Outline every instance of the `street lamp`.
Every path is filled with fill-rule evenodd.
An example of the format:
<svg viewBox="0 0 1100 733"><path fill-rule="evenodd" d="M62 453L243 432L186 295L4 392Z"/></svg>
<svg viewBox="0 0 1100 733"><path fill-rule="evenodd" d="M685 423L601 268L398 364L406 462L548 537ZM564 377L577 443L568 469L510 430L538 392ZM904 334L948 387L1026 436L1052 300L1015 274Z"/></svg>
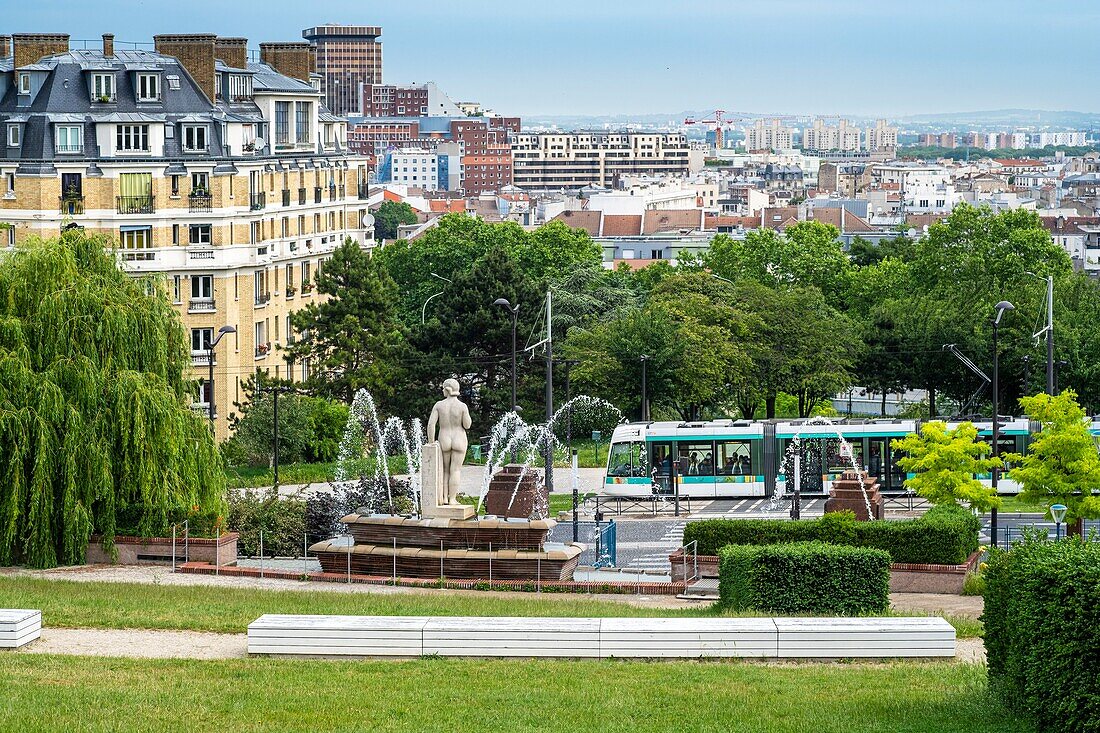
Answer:
<svg viewBox="0 0 1100 733"><path fill-rule="evenodd" d="M422 326L426 320L426 307L429 302L436 297L443 294L444 291L440 291L428 297L425 301L422 307ZM452 280L439 275L434 272L430 272L431 275L441 280L451 283L453 282Z"/></svg>
<svg viewBox="0 0 1100 733"><path fill-rule="evenodd" d="M1015 310L1014 305L1007 301L1001 301L995 305L995 315L992 321L993 358L992 393L993 422L992 427L993 457L999 459L1000 450L999 441L999 360L998 331L1001 320L1005 312ZM997 543L997 511L994 506L991 510L990 530L991 534L991 545L995 547ZM997 465L992 470L991 485L994 495L997 495L998 483L1001 466Z"/></svg>
<svg viewBox="0 0 1100 733"><path fill-rule="evenodd" d="M511 359L511 400L510 411L518 412L517 405L517 357L516 338L519 304L512 305L509 300L502 298L497 298L493 304L504 308L510 313L512 322L511 334L512 338Z"/></svg>
<svg viewBox="0 0 1100 733"><path fill-rule="evenodd" d="M718 275L711 272L711 277L718 280L731 284L736 285L735 282L727 278Z"/></svg>
<svg viewBox="0 0 1100 733"><path fill-rule="evenodd" d="M279 386L262 388L258 391L270 393L273 395L273 469L274 487L277 489L280 483L279 478L279 422L278 401L279 395L293 392L292 388Z"/></svg>
<svg viewBox="0 0 1100 733"><path fill-rule="evenodd" d="M214 349L223 337L227 334L236 332L235 327L226 325L220 328L216 337L210 342L208 352L209 380L209 397L208 401L209 415L212 431L214 426L215 416L214 381L213 377L214 365Z"/></svg>
<svg viewBox="0 0 1100 733"><path fill-rule="evenodd" d="M1065 518L1068 508L1066 505L1058 503L1050 506L1049 509L1050 513L1056 524L1056 539L1061 540L1061 525Z"/></svg>
<svg viewBox="0 0 1100 733"><path fill-rule="evenodd" d="M649 422L647 382L647 363L649 359L648 355L643 354L639 358L642 365L642 422Z"/></svg>

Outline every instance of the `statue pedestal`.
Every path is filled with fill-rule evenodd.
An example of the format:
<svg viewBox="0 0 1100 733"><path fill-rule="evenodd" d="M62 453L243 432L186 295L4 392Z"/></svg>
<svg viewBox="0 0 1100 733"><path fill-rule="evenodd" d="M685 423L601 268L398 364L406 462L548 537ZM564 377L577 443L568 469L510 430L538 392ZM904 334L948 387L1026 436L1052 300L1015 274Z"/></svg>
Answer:
<svg viewBox="0 0 1100 733"><path fill-rule="evenodd" d="M421 496L420 517L464 520L473 518L475 514L475 507L463 504L445 504L446 499L444 489L444 472L442 451L438 441L423 445L421 463Z"/></svg>

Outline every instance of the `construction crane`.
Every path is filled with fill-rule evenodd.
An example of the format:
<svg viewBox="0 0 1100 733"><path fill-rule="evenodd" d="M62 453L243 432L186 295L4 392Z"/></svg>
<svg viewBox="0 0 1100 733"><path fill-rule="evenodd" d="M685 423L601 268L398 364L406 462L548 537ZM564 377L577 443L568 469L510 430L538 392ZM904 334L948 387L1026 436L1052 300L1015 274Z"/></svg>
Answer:
<svg viewBox="0 0 1100 733"><path fill-rule="evenodd" d="M683 121L685 125L703 124L708 125L713 125L715 133L715 145L716 149L721 149L723 141L723 125L730 125L735 120L731 119L722 119L727 110L716 109L714 112L708 115L707 119L697 120L693 118L687 118Z"/></svg>

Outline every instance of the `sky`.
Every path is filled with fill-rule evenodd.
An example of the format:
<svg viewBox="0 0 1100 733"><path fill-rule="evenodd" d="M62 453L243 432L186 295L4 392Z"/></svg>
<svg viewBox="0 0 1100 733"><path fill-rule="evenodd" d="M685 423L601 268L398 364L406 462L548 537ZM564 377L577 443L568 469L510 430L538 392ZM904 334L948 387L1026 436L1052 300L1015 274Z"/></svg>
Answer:
<svg viewBox="0 0 1100 733"><path fill-rule="evenodd" d="M0 0L0 32L68 32L73 39L94 39L113 31L118 41L149 41L157 33L207 32L248 38L251 49L263 41L301 40L301 29L322 23L377 24L383 28L384 79L387 83L436 82L454 99L475 100L501 113L526 115L643 114L715 109L755 113L884 116L1013 108L1098 112L1100 3L1095 0L1016 1L1008 0L557 0L539 2L507 0L265 0L36 0Z"/></svg>

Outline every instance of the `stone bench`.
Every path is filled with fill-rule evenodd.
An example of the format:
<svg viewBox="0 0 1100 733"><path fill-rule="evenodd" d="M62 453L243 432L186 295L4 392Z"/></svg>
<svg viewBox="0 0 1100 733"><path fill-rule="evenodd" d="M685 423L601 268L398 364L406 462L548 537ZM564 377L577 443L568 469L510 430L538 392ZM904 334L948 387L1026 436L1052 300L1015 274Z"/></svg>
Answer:
<svg viewBox="0 0 1100 733"><path fill-rule="evenodd" d="M0 609L0 648L18 648L39 638L41 633L41 611L37 610L15 609Z"/></svg>
<svg viewBox="0 0 1100 733"><path fill-rule="evenodd" d="M953 657L955 653L955 629L939 617L811 618L601 618L300 616L264 615L248 626L248 649L251 654L315 656L409 657L429 655L467 657L668 658L838 658Z"/></svg>

